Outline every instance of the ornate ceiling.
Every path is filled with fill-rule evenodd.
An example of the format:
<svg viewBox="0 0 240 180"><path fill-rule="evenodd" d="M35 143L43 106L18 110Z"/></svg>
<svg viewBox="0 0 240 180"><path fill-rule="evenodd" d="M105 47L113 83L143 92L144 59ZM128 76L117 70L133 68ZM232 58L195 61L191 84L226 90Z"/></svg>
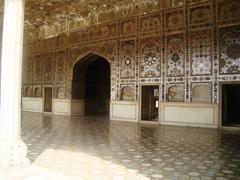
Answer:
<svg viewBox="0 0 240 180"><path fill-rule="evenodd" d="M124 11L133 11L135 11L131 13L139 13L142 11L141 7L145 9L145 6L153 6L158 9L158 0L147 0L149 1L143 0L36 0L26 0L26 25L32 25L36 27L40 27L46 25L60 23L73 20L82 21L83 24L88 25L91 23L96 23L102 19L105 19L101 16L106 16L111 14L111 17L104 17L107 20L107 18L117 18L118 16L123 15ZM124 13L130 13L126 12Z"/></svg>
<svg viewBox="0 0 240 180"><path fill-rule="evenodd" d="M25 15L25 29L29 36L29 33L38 31L38 36L45 36L42 34L53 30L49 30L56 28L61 31L74 29L104 22L117 19L146 13L158 10L161 7L165 6L165 0L26 0ZM174 0L180 3L184 0ZM4 0L1 0L1 7L2 7L2 1ZM74 21L74 25L70 24ZM0 9L2 14L2 8Z"/></svg>

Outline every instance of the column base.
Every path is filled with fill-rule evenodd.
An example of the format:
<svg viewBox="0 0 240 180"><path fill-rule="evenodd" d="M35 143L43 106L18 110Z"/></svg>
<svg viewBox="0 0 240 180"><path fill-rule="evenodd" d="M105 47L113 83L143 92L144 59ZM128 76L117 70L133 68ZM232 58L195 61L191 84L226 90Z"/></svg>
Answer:
<svg viewBox="0 0 240 180"><path fill-rule="evenodd" d="M24 167L25 166L29 165L29 161L27 157L26 158L27 152L27 147L25 143L23 141L19 140L20 141L6 142L1 142L0 140L0 171L4 172L5 171L10 171L15 169L16 168Z"/></svg>

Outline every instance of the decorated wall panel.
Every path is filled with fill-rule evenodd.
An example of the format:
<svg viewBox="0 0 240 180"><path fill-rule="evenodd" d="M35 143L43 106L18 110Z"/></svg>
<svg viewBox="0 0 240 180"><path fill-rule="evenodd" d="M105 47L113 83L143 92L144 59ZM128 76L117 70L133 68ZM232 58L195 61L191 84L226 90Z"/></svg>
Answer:
<svg viewBox="0 0 240 180"><path fill-rule="evenodd" d="M206 83L202 82L204 83L192 83L191 87L192 89L192 102L209 103L213 102L212 101L212 83Z"/></svg>
<svg viewBox="0 0 240 180"><path fill-rule="evenodd" d="M136 35L137 31L137 19L135 18L131 18L133 19L128 19L120 21L120 37L124 37L129 36Z"/></svg>
<svg viewBox="0 0 240 180"><path fill-rule="evenodd" d="M33 95L32 90L32 85L24 85L23 88L23 97L32 97L32 93Z"/></svg>
<svg viewBox="0 0 240 180"><path fill-rule="evenodd" d="M153 14L141 16L139 18L140 20L139 27L140 25L139 29L141 34L146 35L157 33L161 31L162 31L162 24L161 17L161 13L155 13L157 14Z"/></svg>
<svg viewBox="0 0 240 180"><path fill-rule="evenodd" d="M167 68L167 76L172 77L184 76L185 70L185 60L184 41L184 34L182 33L178 34L172 34L167 36L166 40L166 44L167 48L166 50Z"/></svg>
<svg viewBox="0 0 240 180"><path fill-rule="evenodd" d="M184 84L180 83L182 84L178 83L180 84L167 84L167 98L168 102L184 102L184 95L185 91L184 88Z"/></svg>
<svg viewBox="0 0 240 180"><path fill-rule="evenodd" d="M65 50L61 50L63 51L58 51L56 52L55 67L56 68L55 71L55 81L64 81L65 79L65 73L66 69L65 71L66 65L66 55Z"/></svg>
<svg viewBox="0 0 240 180"><path fill-rule="evenodd" d="M189 14L190 12L189 19L189 23L192 28L194 28L200 26L207 25L211 25L212 22L213 24L213 12L212 7L210 3L208 3L206 4L196 5L189 8Z"/></svg>
<svg viewBox="0 0 240 180"><path fill-rule="evenodd" d="M33 85L33 89L32 87L33 90L32 92L33 94L32 93L33 97L38 97L38 98L42 96L42 90L41 85Z"/></svg>
<svg viewBox="0 0 240 180"><path fill-rule="evenodd" d="M46 82L53 81L54 79L54 67L55 53L48 53L44 55L43 64L43 81Z"/></svg>
<svg viewBox="0 0 240 180"><path fill-rule="evenodd" d="M44 49L47 50L54 50L56 48L57 44L57 38L51 38L44 41Z"/></svg>
<svg viewBox="0 0 240 180"><path fill-rule="evenodd" d="M211 29L207 29L207 30L196 31L192 31L190 37L190 45L191 73L193 75L211 75L212 73L212 33Z"/></svg>
<svg viewBox="0 0 240 180"><path fill-rule="evenodd" d="M54 87L55 91L54 94L55 98L60 99L65 99L65 84L55 84L55 89Z"/></svg>
<svg viewBox="0 0 240 180"><path fill-rule="evenodd" d="M220 74L240 74L240 26L235 26L233 27L222 28L220 29L219 40L219 45L220 51L219 49L220 67Z"/></svg>
<svg viewBox="0 0 240 180"><path fill-rule="evenodd" d="M218 0L218 20L220 25L224 25L238 23L240 22L240 1L238 0Z"/></svg>
<svg viewBox="0 0 240 180"><path fill-rule="evenodd" d="M136 56L135 58L136 52L136 44L135 40L126 40L121 42L121 47L120 51L121 53L120 59L121 67L121 78L134 78L135 76L135 62Z"/></svg>
<svg viewBox="0 0 240 180"><path fill-rule="evenodd" d="M41 82L42 80L42 66L43 64L42 59L42 55L37 55L36 57L35 55L34 62L34 66L33 81L36 82Z"/></svg>
<svg viewBox="0 0 240 180"><path fill-rule="evenodd" d="M165 25L164 27L165 31L176 31L183 30L185 27L185 13L183 8L177 8L179 9L170 10L165 12Z"/></svg>
<svg viewBox="0 0 240 180"><path fill-rule="evenodd" d="M162 0L161 4L162 3L163 5L163 2L166 8L174 8L183 6L185 4L185 0L170 0L168 1Z"/></svg>
<svg viewBox="0 0 240 180"><path fill-rule="evenodd" d="M121 98L120 98L121 100L130 101L134 101L135 99L135 88L133 86L129 85L121 85Z"/></svg>
<svg viewBox="0 0 240 180"><path fill-rule="evenodd" d="M30 57L26 57L23 64L23 79L24 83L30 83L32 82L33 74L33 69L34 57L32 56L28 56Z"/></svg>
<svg viewBox="0 0 240 180"><path fill-rule="evenodd" d="M160 77L161 75L161 55L160 40L160 36L158 37L152 37L144 38L140 39L139 51L139 74L140 78L151 78Z"/></svg>

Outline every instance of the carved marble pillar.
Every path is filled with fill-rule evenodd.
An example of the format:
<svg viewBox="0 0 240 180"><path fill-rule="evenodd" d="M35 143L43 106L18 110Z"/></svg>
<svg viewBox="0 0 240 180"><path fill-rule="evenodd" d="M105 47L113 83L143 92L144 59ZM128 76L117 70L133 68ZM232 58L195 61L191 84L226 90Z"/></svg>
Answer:
<svg viewBox="0 0 240 180"><path fill-rule="evenodd" d="M0 117L0 171L4 170L27 164L29 163L28 159L26 158L27 148L23 141L22 142L20 134L21 126L20 127L21 119L21 85L22 57L23 39L24 17L24 0L5 0L4 7L4 14L2 46L2 52L1 75L1 86Z"/></svg>

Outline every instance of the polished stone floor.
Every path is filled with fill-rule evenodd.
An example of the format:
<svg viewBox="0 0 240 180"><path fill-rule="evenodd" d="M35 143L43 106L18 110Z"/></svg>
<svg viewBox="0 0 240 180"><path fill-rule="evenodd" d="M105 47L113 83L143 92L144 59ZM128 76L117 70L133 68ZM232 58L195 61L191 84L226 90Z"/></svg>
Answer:
<svg viewBox="0 0 240 180"><path fill-rule="evenodd" d="M43 179L49 179L50 176L56 179L101 179L106 180L111 179L118 180L127 179L131 180L140 179L161 179L186 180L231 179L235 180L240 179L240 130L221 130L197 128L166 126L150 125L141 125L133 123L107 121L107 119L98 117L74 117L50 116L43 116L39 114L27 113L23 113L22 132L22 138L28 147L28 156L32 163L32 165L35 169L31 175L21 176L28 180ZM40 172L49 172L44 174Z"/></svg>

